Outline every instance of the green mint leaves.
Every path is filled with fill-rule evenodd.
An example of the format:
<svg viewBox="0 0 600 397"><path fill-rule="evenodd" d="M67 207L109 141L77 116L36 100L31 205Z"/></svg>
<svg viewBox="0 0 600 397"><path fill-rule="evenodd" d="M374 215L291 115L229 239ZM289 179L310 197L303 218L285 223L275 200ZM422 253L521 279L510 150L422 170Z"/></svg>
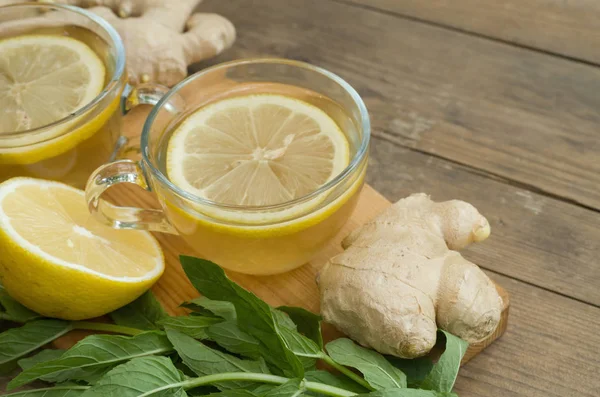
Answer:
<svg viewBox="0 0 600 397"><path fill-rule="evenodd" d="M355 368L363 374L366 381L375 389L380 390L384 389L407 388L407 382L406 375L390 363L380 354L374 351L359 346L349 339L341 338L327 344L326 348L331 358L340 364Z"/></svg>
<svg viewBox="0 0 600 397"><path fill-rule="evenodd" d="M240 329L256 338L259 342L259 349L266 360L282 370L285 375L304 377L304 367L298 358L286 345L279 332L279 328L273 316L271 307L252 293L242 288L230 280L221 268L211 262L182 255L181 260L182 266L192 284L202 295L211 299L231 302L235 307Z"/></svg>
<svg viewBox="0 0 600 397"><path fill-rule="evenodd" d="M53 383L53 387L10 393L7 397L182 397L191 396L236 397L362 396L377 397L453 397L452 390L467 343L440 330L440 341L445 342L445 350L436 363L429 358L406 360L384 356L344 338L333 341L324 346L321 330L321 317L301 308L289 307L274 308L230 280L222 269L211 262L190 257L181 257L182 265L191 282L203 296L182 304L192 312L187 316L170 317L150 292L110 315L116 324L85 322L69 322L42 318L15 302L0 288L0 315L26 325L0 333L0 365L19 365L24 370L9 383L10 390L37 380ZM90 335L68 350L38 350L72 329L82 329L122 333L127 335L104 334ZM317 369L317 362L325 363L336 371L332 372Z"/></svg>

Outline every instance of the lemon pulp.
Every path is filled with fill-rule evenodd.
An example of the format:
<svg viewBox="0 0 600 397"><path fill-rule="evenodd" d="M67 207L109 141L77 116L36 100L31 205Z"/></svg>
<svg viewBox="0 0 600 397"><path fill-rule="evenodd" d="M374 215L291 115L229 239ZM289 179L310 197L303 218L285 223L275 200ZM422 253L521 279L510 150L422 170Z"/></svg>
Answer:
<svg viewBox="0 0 600 397"><path fill-rule="evenodd" d="M70 319L90 318L110 312L136 298L153 284L160 276L164 268L163 256L158 244L149 233L137 231L119 231L100 224L92 218L88 211L83 192L60 183L28 178L14 178L0 184L0 250L3 254L0 260L0 278L9 294L26 306L46 316Z"/></svg>
<svg viewBox="0 0 600 397"><path fill-rule="evenodd" d="M349 146L345 136L336 123L322 110L301 100L273 94L261 94L226 99L200 109L188 117L176 130L170 140L167 152L167 170L169 178L177 185L194 194L220 204L243 206L266 206L284 203L309 194L336 176L349 164Z"/></svg>

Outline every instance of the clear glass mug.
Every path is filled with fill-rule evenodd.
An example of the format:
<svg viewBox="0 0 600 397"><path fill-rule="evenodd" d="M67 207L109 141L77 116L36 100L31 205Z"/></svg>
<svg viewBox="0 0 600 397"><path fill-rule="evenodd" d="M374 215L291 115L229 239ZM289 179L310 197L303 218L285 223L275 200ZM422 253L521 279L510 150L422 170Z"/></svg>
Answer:
<svg viewBox="0 0 600 397"><path fill-rule="evenodd" d="M104 223L118 229L137 229L179 234L199 255L233 271L257 275L276 274L291 270L309 261L338 233L353 211L363 184L367 164L370 135L370 122L366 107L357 92L341 78L327 71L305 63L278 59L252 59L227 63L210 68L189 77L171 89L152 110L144 125L141 140L142 159L138 162L122 160L102 166L90 177L86 190L86 197L91 213ZM169 131L189 114L202 106L224 97L256 93L288 92L286 87L294 87L295 95L323 109L333 117L347 136L351 149L351 161L345 170L313 193L286 203L260 207L224 205L194 195L174 185L167 176L164 163ZM109 187L123 183L133 183L155 193L161 205L161 210L119 207L105 202L100 198Z"/></svg>
<svg viewBox="0 0 600 397"><path fill-rule="evenodd" d="M124 139L120 138L122 127L122 117L130 103L138 103L137 95L148 98L144 93L150 92L155 100L157 95L168 90L159 86L147 85L132 92L127 83L125 51L121 38L111 25L96 15L78 7L37 3L23 3L0 7L0 40L18 35L43 34L69 36L79 40L91 47L102 60L107 70L104 90L91 102L72 114L51 124L28 130L18 131L0 131L0 182L15 176L24 176L58 180L83 189L90 174L99 166L113 159ZM153 103L157 100L143 101Z"/></svg>

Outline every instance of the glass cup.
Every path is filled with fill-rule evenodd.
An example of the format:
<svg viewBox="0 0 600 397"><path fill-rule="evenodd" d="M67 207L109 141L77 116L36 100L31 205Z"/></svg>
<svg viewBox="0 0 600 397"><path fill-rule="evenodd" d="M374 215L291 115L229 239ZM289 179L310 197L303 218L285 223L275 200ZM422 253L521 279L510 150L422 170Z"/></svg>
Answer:
<svg viewBox="0 0 600 397"><path fill-rule="evenodd" d="M123 114L130 105L140 102L154 104L161 93L165 93L167 89L153 85L146 85L133 91L126 84L125 52L121 38L111 25L91 12L73 6L35 3L24 3L0 7L0 40L14 36L35 34L69 36L86 43L101 58L107 70L104 88L96 98L82 108L62 119L45 126L23 131L0 131L0 182L15 176L24 176L58 180L83 189L90 174L100 165L114 159L120 144L124 143L124 139L120 138ZM150 92L152 101L145 95L141 101L134 96Z"/></svg>
<svg viewBox="0 0 600 397"><path fill-rule="evenodd" d="M152 110L144 125L141 140L142 161L121 160L100 167L89 179L86 189L86 197L91 213L104 223L118 229L137 229L179 234L200 255L232 271L257 275L277 274L291 270L309 261L338 233L353 211L363 184L367 164L370 135L370 122L366 107L357 92L344 80L330 72L305 63L276 59L253 59L231 62L210 68L189 77L171 89ZM346 135L351 147L351 159L349 165L336 177L310 194L281 204L266 206L241 206L220 204L192 194L173 184L166 175L165 156L170 130L190 113L207 104L226 97L258 93L289 93L288 87L293 87L294 95L321 108L334 118ZM100 198L109 187L122 183L132 183L154 192L163 209L145 209L113 206Z"/></svg>

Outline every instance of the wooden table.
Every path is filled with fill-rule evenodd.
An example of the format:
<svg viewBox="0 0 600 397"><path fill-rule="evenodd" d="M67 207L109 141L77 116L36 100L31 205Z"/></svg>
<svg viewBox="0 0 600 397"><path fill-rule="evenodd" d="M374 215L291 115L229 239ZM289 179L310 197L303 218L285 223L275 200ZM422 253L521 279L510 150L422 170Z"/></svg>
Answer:
<svg viewBox="0 0 600 397"><path fill-rule="evenodd" d="M464 253L511 293L511 315L507 334L464 367L455 388L461 397L518 396L600 396L600 67L600 1L520 0L236 0L205 0L199 9L225 15L235 23L239 37L234 47L218 58L196 66L195 70L220 62L244 57L275 56L306 61L329 69L347 79L365 99L373 121L373 137L368 182L392 201L418 191L428 192L437 200L459 198L475 204L492 222L492 238Z"/></svg>

